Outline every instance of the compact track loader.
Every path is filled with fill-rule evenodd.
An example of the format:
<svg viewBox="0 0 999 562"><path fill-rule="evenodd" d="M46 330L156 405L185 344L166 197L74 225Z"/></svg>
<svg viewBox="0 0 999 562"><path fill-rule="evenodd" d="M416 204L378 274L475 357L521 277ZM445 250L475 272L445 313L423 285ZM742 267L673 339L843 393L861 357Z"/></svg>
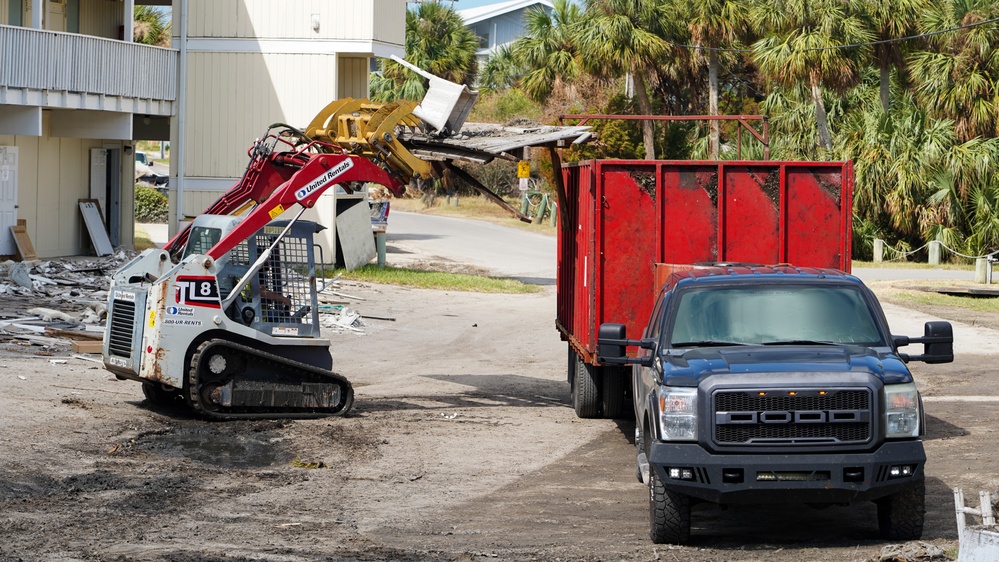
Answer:
<svg viewBox="0 0 999 562"><path fill-rule="evenodd" d="M411 179L439 177L454 159L485 163L496 157L516 159L514 152L528 146L543 146L585 140L587 127L545 127L511 130L495 127L479 130L474 139L459 134L476 94L465 87L429 75L430 88L423 102L378 103L351 99L333 101L303 130L278 123L249 149L250 160L242 179L160 249L148 249L120 269L112 278L103 351L104 366L119 378L141 381L146 397L154 402L183 400L198 413L212 419L315 417L347 414L353 402L353 390L347 378L333 372L328 340L321 337L318 313L315 234L324 227L300 218L326 190L338 185L350 193L366 182L381 184L400 196ZM291 214L291 220L274 220Z"/></svg>

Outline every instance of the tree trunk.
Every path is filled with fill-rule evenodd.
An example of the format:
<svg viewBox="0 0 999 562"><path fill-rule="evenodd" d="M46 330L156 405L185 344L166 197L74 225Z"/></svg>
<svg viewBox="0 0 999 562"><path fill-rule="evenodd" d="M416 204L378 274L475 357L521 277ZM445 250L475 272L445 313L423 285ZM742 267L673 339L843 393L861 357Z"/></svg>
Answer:
<svg viewBox="0 0 999 562"><path fill-rule="evenodd" d="M652 115L652 110L646 87L644 76L640 70L632 73L635 83L635 95L640 111L645 115ZM645 158L653 161L656 157L655 152L653 122L649 120L642 120L643 141L645 148Z"/></svg>
<svg viewBox="0 0 999 562"><path fill-rule="evenodd" d="M880 97L883 108L886 114L889 113L890 93L890 67L883 62L880 67Z"/></svg>
<svg viewBox="0 0 999 562"><path fill-rule="evenodd" d="M813 80L811 86L811 90L815 107L815 112L820 145L827 150L832 150L831 136L828 125L826 109L824 105L822 88L817 80Z"/></svg>
<svg viewBox="0 0 999 562"><path fill-rule="evenodd" d="M716 50L710 48L709 53L709 114L712 116L718 116L718 55ZM713 119L710 123L710 138L709 143L710 158L716 161L719 157L720 143L720 121Z"/></svg>

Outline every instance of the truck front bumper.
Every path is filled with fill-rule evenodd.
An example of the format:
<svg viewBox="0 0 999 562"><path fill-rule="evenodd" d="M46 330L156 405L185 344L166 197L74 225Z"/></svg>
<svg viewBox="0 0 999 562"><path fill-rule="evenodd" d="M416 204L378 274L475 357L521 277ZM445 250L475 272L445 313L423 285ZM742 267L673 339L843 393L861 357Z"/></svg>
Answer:
<svg viewBox="0 0 999 562"><path fill-rule="evenodd" d="M921 441L884 442L876 451L868 453L798 454L778 453L742 454L711 454L696 443L654 443L651 448L650 465L669 490L718 504L803 503L821 503L838 504L874 500L905 489L924 479L925 455Z"/></svg>

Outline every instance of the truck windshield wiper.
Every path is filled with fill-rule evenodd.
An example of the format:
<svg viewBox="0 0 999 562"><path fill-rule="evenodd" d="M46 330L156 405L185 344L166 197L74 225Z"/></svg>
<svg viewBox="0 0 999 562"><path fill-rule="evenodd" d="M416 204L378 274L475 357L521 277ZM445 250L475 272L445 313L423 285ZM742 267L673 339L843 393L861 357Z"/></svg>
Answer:
<svg viewBox="0 0 999 562"><path fill-rule="evenodd" d="M830 341L804 340L784 340L780 341L774 341L761 343L760 345L770 346L785 345L833 345L831 346L842 345L841 343Z"/></svg>
<svg viewBox="0 0 999 562"><path fill-rule="evenodd" d="M692 347L711 347L734 346L740 346L753 345L740 342L733 342L713 340L702 340L700 341L692 341L688 342L672 343L671 346L675 348Z"/></svg>

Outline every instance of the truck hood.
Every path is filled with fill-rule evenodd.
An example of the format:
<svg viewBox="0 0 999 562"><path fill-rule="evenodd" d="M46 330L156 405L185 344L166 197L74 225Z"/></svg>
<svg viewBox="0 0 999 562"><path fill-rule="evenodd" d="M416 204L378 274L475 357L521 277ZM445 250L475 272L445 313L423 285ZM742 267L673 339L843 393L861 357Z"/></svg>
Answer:
<svg viewBox="0 0 999 562"><path fill-rule="evenodd" d="M681 355L668 355L662 362L664 383L673 386L694 386L708 376L755 373L806 373L813 372L817 374L842 373L868 373L882 380L883 384L899 384L912 382L912 377L906 366L896 355L861 346L810 346L782 346L778 347L756 346L690 349Z"/></svg>

